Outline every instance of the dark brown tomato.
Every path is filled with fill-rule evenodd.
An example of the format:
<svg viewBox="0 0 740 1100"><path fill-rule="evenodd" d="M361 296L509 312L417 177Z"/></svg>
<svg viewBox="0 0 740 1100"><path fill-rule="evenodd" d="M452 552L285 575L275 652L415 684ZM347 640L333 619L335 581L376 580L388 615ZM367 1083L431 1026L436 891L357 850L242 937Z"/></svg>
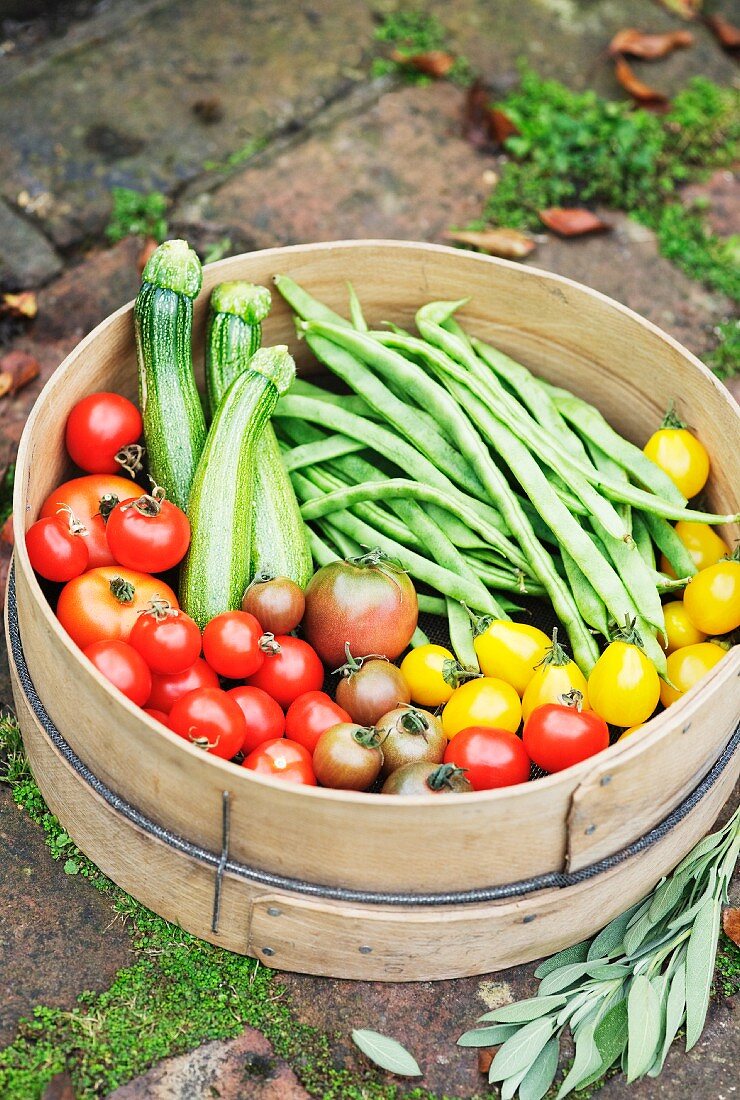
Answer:
<svg viewBox="0 0 740 1100"><path fill-rule="evenodd" d="M410 693L405 680L398 668L383 658L368 657L356 659L351 657L342 668L342 677L336 689L336 702L348 712L354 721L361 725L375 725L382 716L402 704L410 702Z"/></svg>
<svg viewBox="0 0 740 1100"><path fill-rule="evenodd" d="M263 631L278 635L288 634L299 625L303 617L305 606L305 599L303 591L292 579L285 577L271 577L259 573L245 591L241 606L242 610L254 615L262 627Z"/></svg>
<svg viewBox="0 0 740 1100"><path fill-rule="evenodd" d="M393 709L379 719L376 724L378 730L381 735L384 760L382 775L386 776L407 764L421 761L437 764L442 763L448 740L442 728L441 721L430 712L411 706L404 706Z"/></svg>
<svg viewBox="0 0 740 1100"><path fill-rule="evenodd" d="M463 770L448 764L438 764L426 761L420 761L407 764L392 772L385 782L380 793L403 796L448 794L453 793L468 793L474 789L465 777Z"/></svg>
<svg viewBox="0 0 740 1100"><path fill-rule="evenodd" d="M331 670L342 664L347 643L354 652L381 654L393 660L405 650L416 628L418 616L418 603L414 587L407 574L377 551L372 551L362 557L334 562L319 569L307 586L305 593L306 606L302 627L304 635Z"/></svg>
<svg viewBox="0 0 740 1100"><path fill-rule="evenodd" d="M384 756L379 746L379 735L372 727L363 727L355 723L339 723L327 729L320 737L313 752L313 766L316 777L320 784L326 787L362 791L368 789L378 777Z"/></svg>

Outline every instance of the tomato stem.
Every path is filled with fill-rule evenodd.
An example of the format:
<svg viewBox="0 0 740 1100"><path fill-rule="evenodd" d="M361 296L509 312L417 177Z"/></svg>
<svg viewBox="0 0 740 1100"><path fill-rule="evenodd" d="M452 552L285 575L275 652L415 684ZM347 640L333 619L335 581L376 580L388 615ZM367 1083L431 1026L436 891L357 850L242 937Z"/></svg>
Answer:
<svg viewBox="0 0 740 1100"><path fill-rule="evenodd" d="M348 641L345 645L346 662L338 668L333 670L333 675L340 675L346 679L359 672L366 660L375 659L387 661L388 659L384 654L367 654L359 658L355 658L351 652Z"/></svg>
<svg viewBox="0 0 740 1100"><path fill-rule="evenodd" d="M456 660L452 659L444 659L442 666L442 676L446 684L454 689L469 680L482 677L482 672L469 666L465 666Z"/></svg>
<svg viewBox="0 0 740 1100"><path fill-rule="evenodd" d="M164 488L153 483L153 487L151 493L145 494L134 500L122 506L122 511L126 511L132 507L143 516L153 518L159 515L161 511L163 502L166 498L166 492Z"/></svg>
<svg viewBox="0 0 740 1100"><path fill-rule="evenodd" d="M83 536L89 534L86 526L77 518L70 505L66 504L62 504L57 510L57 515L61 514L67 516L70 535Z"/></svg>
<svg viewBox="0 0 740 1100"><path fill-rule="evenodd" d="M551 665L555 667L563 667L569 664L571 660L558 640L558 628L554 626L552 636L552 642L541 661L534 667L538 668L544 665L546 666Z"/></svg>
<svg viewBox="0 0 740 1100"><path fill-rule="evenodd" d="M142 459L144 454L144 447L138 444L130 444L118 451L114 457L115 461L134 479L143 469Z"/></svg>
<svg viewBox="0 0 740 1100"><path fill-rule="evenodd" d="M429 729L429 724L426 718L422 712L416 708L409 706L398 718L396 724L396 728L405 732L416 735L422 735L426 740L426 735Z"/></svg>
<svg viewBox="0 0 740 1100"><path fill-rule="evenodd" d="M630 616L628 612L625 616L625 622L623 627L617 627L612 636L613 641L622 641L642 649L643 647L643 640L640 634L636 628L636 618Z"/></svg>
<svg viewBox="0 0 740 1100"><path fill-rule="evenodd" d="M354 730L352 736L357 743L362 746L369 749L374 749L379 748L384 739L381 735L380 731L374 727L369 727L357 726Z"/></svg>
<svg viewBox="0 0 740 1100"><path fill-rule="evenodd" d="M281 652L281 647L274 635L270 632L266 632L258 639L258 645L261 651L268 656L275 656Z"/></svg>
<svg viewBox="0 0 740 1100"><path fill-rule="evenodd" d="M178 615L178 609L174 608L168 601L156 594L148 603L146 607L138 611L138 615L150 615L157 621L161 621L170 616L174 617Z"/></svg>
<svg viewBox="0 0 740 1100"><path fill-rule="evenodd" d="M121 500L116 494L109 493L102 496L99 501L99 509L98 513L106 524L111 513Z"/></svg>
<svg viewBox="0 0 740 1100"><path fill-rule="evenodd" d="M453 789L453 780L459 777L464 777L467 770L448 763L443 763L430 773L426 780L427 786L433 791L438 791L444 789Z"/></svg>
<svg viewBox="0 0 740 1100"><path fill-rule="evenodd" d="M577 689L573 688L572 689L558 696L558 702L562 705L569 708L574 709L579 713L583 710L583 693Z"/></svg>
<svg viewBox="0 0 740 1100"><path fill-rule="evenodd" d="M687 425L678 415L676 410L675 401L672 400L664 416L661 426L662 429L685 429Z"/></svg>
<svg viewBox="0 0 740 1100"><path fill-rule="evenodd" d="M114 576L109 583L110 590L114 597L121 603L130 603L134 600L135 589L132 583L120 576Z"/></svg>

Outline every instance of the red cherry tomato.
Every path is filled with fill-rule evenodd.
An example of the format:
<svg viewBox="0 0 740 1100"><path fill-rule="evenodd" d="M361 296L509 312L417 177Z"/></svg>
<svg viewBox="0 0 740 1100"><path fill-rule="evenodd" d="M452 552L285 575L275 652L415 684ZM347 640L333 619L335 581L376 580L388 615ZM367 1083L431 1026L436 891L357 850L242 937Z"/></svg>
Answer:
<svg viewBox="0 0 740 1100"><path fill-rule="evenodd" d="M274 638L277 645L277 652L267 652L260 667L249 679L249 684L263 689L287 710L298 696L310 691L317 691L322 688L324 677L324 668L315 650L306 642L290 635L281 635Z"/></svg>
<svg viewBox="0 0 740 1100"><path fill-rule="evenodd" d="M142 418L136 406L120 395L108 392L98 392L90 395L78 402L71 411L67 420L65 435L66 446L72 460L81 468L91 473L117 473L122 465L115 460L115 455L126 446L136 443L143 431Z"/></svg>
<svg viewBox="0 0 740 1100"><path fill-rule="evenodd" d="M75 518L61 515L57 518L44 518L35 522L26 533L26 547L32 567L39 574L47 580L58 582L66 582L84 573L88 566L89 553L84 534L75 529Z"/></svg>
<svg viewBox="0 0 740 1100"><path fill-rule="evenodd" d="M94 664L98 671L134 703L141 706L148 700L152 685L150 672L143 659L128 643L117 640L104 640L93 643L83 650L86 657Z"/></svg>
<svg viewBox="0 0 740 1100"><path fill-rule="evenodd" d="M518 736L505 729L472 726L460 731L451 740L445 752L444 761L465 769L465 775L475 791L487 790L526 782L530 775L530 759L524 746Z"/></svg>
<svg viewBox="0 0 740 1100"><path fill-rule="evenodd" d="M285 717L282 710L275 700L259 688L243 685L230 689L227 693L234 699L242 711L246 720L247 732L242 751L248 753L266 741L282 738L285 730Z"/></svg>
<svg viewBox="0 0 740 1100"><path fill-rule="evenodd" d="M185 695L199 688L219 688L218 676L202 658L198 658L191 667L179 674L163 675L152 673L152 686L150 695L147 701L147 707L159 710L169 714L176 701Z"/></svg>
<svg viewBox="0 0 740 1100"><path fill-rule="evenodd" d="M146 714L166 727L169 728L169 717L165 712L152 708L143 708Z"/></svg>
<svg viewBox="0 0 740 1100"><path fill-rule="evenodd" d="M147 609L140 614L130 633L128 641L140 654L152 671L164 675L181 673L189 669L200 655L201 647L201 636L199 628L192 618L179 609L172 607L166 600L156 599L151 600Z"/></svg>
<svg viewBox="0 0 740 1100"><path fill-rule="evenodd" d="M116 561L123 566L151 573L160 573L172 568L180 562L187 552L190 541L190 524L184 512L167 500L146 494L139 497L130 497L116 506L110 514L107 523L107 537L109 546Z"/></svg>
<svg viewBox="0 0 740 1100"><path fill-rule="evenodd" d="M108 544L103 513L107 516L114 506L121 500L130 498L132 491L131 481L114 475L98 475L92 474L65 482L48 495L40 511L40 518L58 517L60 508L66 505L87 530L85 538L89 554L89 569L115 564L115 560Z"/></svg>
<svg viewBox="0 0 740 1100"><path fill-rule="evenodd" d="M346 711L331 699L329 695L322 691L309 691L297 697L290 706L286 714L285 725L286 737L304 746L312 754L321 735L333 725L340 723L352 723L352 718Z"/></svg>
<svg viewBox="0 0 740 1100"><path fill-rule="evenodd" d="M244 679L256 672L263 662L265 655L259 644L263 631L256 618L249 613L237 610L222 613L216 616L205 626L203 634L203 649L206 660L220 675L232 679Z"/></svg>
<svg viewBox="0 0 740 1100"><path fill-rule="evenodd" d="M525 723L522 738L524 746L532 760L547 772L553 773L569 767L607 748L609 744L609 733L607 723L592 711L579 711L575 708L553 703L536 707Z"/></svg>
<svg viewBox="0 0 740 1100"><path fill-rule="evenodd" d="M242 766L263 775L267 775L277 779L307 785L316 785L316 778L313 772L310 752L302 746L283 737L260 745L245 758Z"/></svg>
<svg viewBox="0 0 740 1100"><path fill-rule="evenodd" d="M243 713L235 701L224 691L219 688L201 688L187 694L175 702L168 719L169 727L180 736L208 752L225 759L230 759L241 750L246 734L246 723Z"/></svg>

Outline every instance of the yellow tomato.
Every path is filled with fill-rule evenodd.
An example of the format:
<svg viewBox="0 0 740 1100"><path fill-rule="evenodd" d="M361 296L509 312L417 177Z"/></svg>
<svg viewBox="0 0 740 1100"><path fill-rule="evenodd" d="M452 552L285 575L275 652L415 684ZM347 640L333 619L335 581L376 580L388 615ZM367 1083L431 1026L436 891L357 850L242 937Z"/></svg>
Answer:
<svg viewBox="0 0 740 1100"><path fill-rule="evenodd" d="M536 707L550 703L559 703L560 697L576 689L583 697L581 703L581 710L591 710L586 681L578 666L560 650L564 663L546 660L536 671L525 691L522 702L522 713L525 722Z"/></svg>
<svg viewBox="0 0 740 1100"><path fill-rule="evenodd" d="M684 426L669 426L682 423L676 419L670 420L671 415L669 412L663 427L653 434L644 447L644 453L669 476L681 493L688 498L694 497L705 486L709 473L709 457L702 443Z"/></svg>
<svg viewBox="0 0 740 1100"><path fill-rule="evenodd" d="M665 604L663 608L665 623L665 634L667 638L667 645L663 646L668 655L678 649L703 642L707 635L698 629L690 619L682 601L672 601Z"/></svg>
<svg viewBox="0 0 740 1100"><path fill-rule="evenodd" d="M709 524L680 521L675 524L675 531L678 537L688 551L699 572L714 564L722 558L730 553L729 547ZM661 570L671 576L675 576L675 572L663 554L660 561Z"/></svg>
<svg viewBox="0 0 740 1100"><path fill-rule="evenodd" d="M728 633L740 627L740 560L733 559L721 561L703 570L691 579L684 592L684 603L688 616L695 627L706 634L717 635Z"/></svg>
<svg viewBox="0 0 740 1100"><path fill-rule="evenodd" d="M660 681L655 667L639 646L625 640L618 639L610 643L596 663L589 676L588 685L589 698L592 709L608 723L620 726L638 726L647 720L656 708L660 695Z"/></svg>
<svg viewBox="0 0 740 1100"><path fill-rule="evenodd" d="M474 726L504 729L512 733L516 732L520 724L522 713L521 703L514 688L500 679L488 677L481 677L464 684L454 690L442 713L442 723L445 734L451 739L462 730Z"/></svg>
<svg viewBox="0 0 740 1100"><path fill-rule="evenodd" d="M666 708L673 703L705 676L725 655L727 651L720 646L707 642L678 649L667 657L667 674L674 687L662 681L660 688L660 698Z"/></svg>
<svg viewBox="0 0 740 1100"><path fill-rule="evenodd" d="M637 731L643 728L643 724L641 723L632 726L622 732L617 740L622 740L633 735Z"/></svg>
<svg viewBox="0 0 740 1100"><path fill-rule="evenodd" d="M446 661L456 663L453 653L442 646L434 644L425 644L412 649L402 661L400 671L406 682L413 701L424 706L435 707L447 702L453 693L453 686L445 681L443 674Z"/></svg>
<svg viewBox="0 0 740 1100"><path fill-rule="evenodd" d="M500 678L515 688L518 694L522 695L550 646L550 639L536 627L504 620L490 620L483 631L474 638L474 646L481 668L485 676Z"/></svg>

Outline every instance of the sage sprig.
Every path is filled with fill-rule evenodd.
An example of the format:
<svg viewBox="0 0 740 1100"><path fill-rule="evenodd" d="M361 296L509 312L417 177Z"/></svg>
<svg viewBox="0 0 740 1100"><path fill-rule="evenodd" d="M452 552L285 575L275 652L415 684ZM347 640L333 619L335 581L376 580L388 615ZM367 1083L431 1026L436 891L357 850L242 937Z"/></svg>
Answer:
<svg viewBox="0 0 740 1100"><path fill-rule="evenodd" d="M728 900L728 885L740 852L740 808L721 830L704 838L652 893L616 918L591 940L568 947L543 963L534 973L541 980L537 996L497 1008L480 1017L476 1026L457 1041L463 1047L488 1047L501 1044L490 1066L489 1081L499 1083L503 1100L542 1100L557 1075L561 1035L569 1028L575 1043L575 1057L557 1092L558 1099L601 1078L617 1062L630 1081L659 1074L678 1030L685 1026L687 1051L698 1041L705 1023L714 968L722 907Z"/></svg>

